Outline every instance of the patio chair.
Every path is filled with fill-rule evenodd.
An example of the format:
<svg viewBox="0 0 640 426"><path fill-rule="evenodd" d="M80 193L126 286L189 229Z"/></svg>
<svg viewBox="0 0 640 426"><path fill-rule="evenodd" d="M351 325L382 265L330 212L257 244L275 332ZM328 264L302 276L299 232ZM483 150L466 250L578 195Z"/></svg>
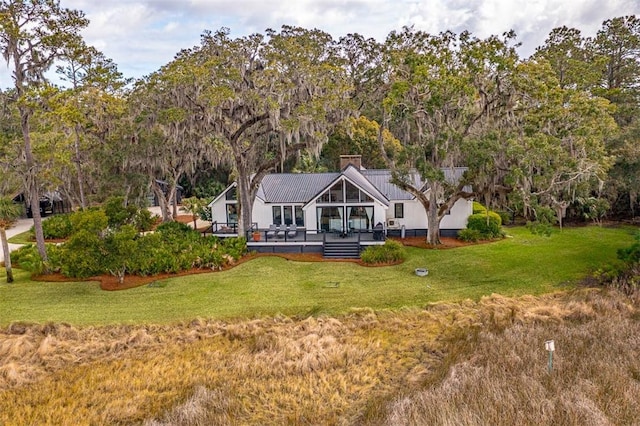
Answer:
<svg viewBox="0 0 640 426"><path fill-rule="evenodd" d="M297 227L294 223L294 225L289 226L287 232L287 238L295 238L297 234Z"/></svg>
<svg viewBox="0 0 640 426"><path fill-rule="evenodd" d="M277 237L280 238L284 238L286 233L286 230L284 226L278 226L277 229Z"/></svg>
<svg viewBox="0 0 640 426"><path fill-rule="evenodd" d="M276 237L277 231L278 233L278 229L277 225L273 224L271 224L268 231L266 233L267 238L272 238Z"/></svg>

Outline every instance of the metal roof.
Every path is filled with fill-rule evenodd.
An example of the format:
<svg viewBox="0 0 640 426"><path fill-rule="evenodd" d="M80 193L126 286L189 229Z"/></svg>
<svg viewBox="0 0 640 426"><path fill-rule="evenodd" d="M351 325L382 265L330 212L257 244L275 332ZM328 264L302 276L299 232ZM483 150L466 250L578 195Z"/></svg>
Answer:
<svg viewBox="0 0 640 426"><path fill-rule="evenodd" d="M316 196L322 190L338 178L341 173L276 173L274 174L269 174L263 177L257 196L267 203L298 203L305 204Z"/></svg>
<svg viewBox="0 0 640 426"><path fill-rule="evenodd" d="M390 182L392 174L390 170L380 169L359 170L352 165L348 165L342 172L312 173L275 173L264 176L256 196L266 203L274 203L307 204L329 187L342 176L347 179L374 198L388 206L390 201L397 200L412 200L414 196ZM446 181L453 182L460 180L466 168L461 167L443 169ZM422 180L417 172L413 172L408 176L412 185L419 188L423 185Z"/></svg>
<svg viewBox="0 0 640 426"><path fill-rule="evenodd" d="M378 169L373 169L369 170L362 170L361 172L365 178L369 181L389 200L410 200L414 198L413 195L403 190L391 182L392 175L390 170ZM409 177L412 184L419 188L422 184L419 175L416 173L412 173Z"/></svg>

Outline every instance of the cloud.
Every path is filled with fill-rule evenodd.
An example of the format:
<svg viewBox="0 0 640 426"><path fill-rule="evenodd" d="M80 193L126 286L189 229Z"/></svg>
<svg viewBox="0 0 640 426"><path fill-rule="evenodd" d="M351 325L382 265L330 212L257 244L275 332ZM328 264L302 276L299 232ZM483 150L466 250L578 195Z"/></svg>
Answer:
<svg viewBox="0 0 640 426"><path fill-rule="evenodd" d="M435 34L448 30L458 33L467 30L477 37L487 37L514 29L522 46L519 51L522 57L528 56L542 43L553 28L564 25L580 29L585 36L595 35L605 19L632 14L640 14L640 0L527 0L241 0L112 0L106 1L84 0L61 0L61 6L69 8L83 10L91 23L83 33L85 40L113 59L125 76L137 78L155 71L168 62L181 50L198 44L203 31L229 27L233 37L243 36L270 28L278 29L284 24L321 29L338 38L349 33L356 33L383 41L389 33L406 25ZM11 84L7 70L0 69L0 88Z"/></svg>

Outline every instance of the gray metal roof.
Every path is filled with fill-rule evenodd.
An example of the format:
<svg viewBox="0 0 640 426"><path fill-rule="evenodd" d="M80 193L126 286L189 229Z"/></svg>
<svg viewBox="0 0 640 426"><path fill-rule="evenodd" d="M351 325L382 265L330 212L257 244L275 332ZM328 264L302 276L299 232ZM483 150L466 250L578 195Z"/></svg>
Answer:
<svg viewBox="0 0 640 426"><path fill-rule="evenodd" d="M340 173L278 173L265 175L262 181L257 196L267 203L299 203L304 204L308 202L322 190L339 177Z"/></svg>
<svg viewBox="0 0 640 426"><path fill-rule="evenodd" d="M268 203L280 203L305 204L311 201L342 176L346 178L383 204L388 205L390 200L412 200L414 196L390 182L391 178L391 171L378 169L360 170L349 164L342 172L318 173L277 173L265 175L257 192L257 197ZM461 167L443 169L446 181L453 182L459 181L466 168ZM416 187L421 187L423 183L417 172L412 172L409 176L411 183Z"/></svg>
<svg viewBox="0 0 640 426"><path fill-rule="evenodd" d="M403 190L391 182L391 171L382 169L373 169L369 170L362 170L361 172L365 178L371 182L388 200L410 200L414 198L413 195ZM419 174L415 173L409 176L410 180L414 186L419 188L421 185Z"/></svg>
<svg viewBox="0 0 640 426"><path fill-rule="evenodd" d="M389 199L386 195L381 192L377 186L363 175L363 171L358 169L352 165L348 165L343 171L343 175L362 190L366 192L371 196L381 202L387 206L389 205Z"/></svg>

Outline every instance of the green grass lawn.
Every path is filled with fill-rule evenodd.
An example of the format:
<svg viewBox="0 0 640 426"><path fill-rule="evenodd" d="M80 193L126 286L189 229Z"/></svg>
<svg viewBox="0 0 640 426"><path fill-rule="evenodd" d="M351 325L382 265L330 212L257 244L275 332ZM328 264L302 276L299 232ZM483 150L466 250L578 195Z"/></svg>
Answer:
<svg viewBox="0 0 640 426"><path fill-rule="evenodd" d="M475 299L494 293L510 296L544 293L568 288L591 271L616 261L616 249L631 245L634 228L602 228L591 226L566 229L547 238L533 235L523 228L508 228L509 237L497 242L447 250L426 250L408 247L409 258L404 264L387 267L365 267L345 262L295 262L276 257L261 257L242 264L228 271L174 278L130 290L115 292L102 291L96 282L50 283L31 281L26 273L16 270L16 281L9 285L0 276L0 327L15 321L39 322L65 322L80 325L126 323L169 323L203 317L229 319L281 314L290 315L342 314L358 308L393 309L404 307L421 307L433 302ZM427 267L430 275L418 278L413 271L419 267Z"/></svg>
<svg viewBox="0 0 640 426"><path fill-rule="evenodd" d="M9 244L10 243L19 244L25 244L34 243L33 234L30 230L29 230L16 235L8 239Z"/></svg>

